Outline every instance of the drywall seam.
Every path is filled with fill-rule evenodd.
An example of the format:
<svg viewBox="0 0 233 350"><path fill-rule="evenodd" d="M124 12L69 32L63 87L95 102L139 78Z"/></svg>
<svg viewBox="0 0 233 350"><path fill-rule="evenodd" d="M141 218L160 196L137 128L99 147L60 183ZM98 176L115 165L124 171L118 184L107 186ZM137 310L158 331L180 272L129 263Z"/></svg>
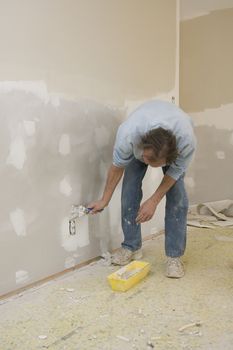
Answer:
<svg viewBox="0 0 233 350"><path fill-rule="evenodd" d="M32 80L25 80L23 81L0 81L0 94L9 93L16 91L20 91L24 92L28 94L30 93L37 97L45 104L51 103L54 107L58 108L60 105L60 99L63 98L69 101L77 102L77 97L72 95L71 97L66 94L56 93L49 92L46 82L42 80L30 81ZM178 92L177 85L179 82L178 77L179 73L176 78L176 83L174 88L167 92L162 92L150 97L144 98L140 100L134 99L124 99L121 106L115 102L111 100L105 101L104 105L114 111L118 110L122 111L123 110L128 109L128 112L132 110L147 100L160 99L172 102L172 97L178 98ZM24 126L26 133L33 134L32 128L34 126L27 124L27 121L25 121ZM176 68L178 68L177 59L179 53L177 49L176 54ZM92 98L91 101L98 104L100 102L96 99ZM83 98L78 99L81 101L89 101L89 98ZM68 141L60 140L60 142L66 142ZM67 137L66 133L64 136L62 137Z"/></svg>
<svg viewBox="0 0 233 350"><path fill-rule="evenodd" d="M171 102L173 101L173 97L175 97L175 102L178 106L177 100L178 98L178 89L177 91L175 87L173 89L168 92L155 95L155 96L149 98L151 100L159 99L162 100L166 101ZM124 103L124 108L123 108L126 112L126 114L127 116L138 107L145 102L148 101L148 98L145 98L146 99L136 100L131 99L133 100L126 99Z"/></svg>

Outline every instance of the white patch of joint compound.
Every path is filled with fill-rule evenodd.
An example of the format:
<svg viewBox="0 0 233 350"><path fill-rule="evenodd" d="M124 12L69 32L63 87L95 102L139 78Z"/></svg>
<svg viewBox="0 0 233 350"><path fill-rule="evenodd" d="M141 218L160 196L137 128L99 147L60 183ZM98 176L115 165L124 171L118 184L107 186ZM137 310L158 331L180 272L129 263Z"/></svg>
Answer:
<svg viewBox="0 0 233 350"><path fill-rule="evenodd" d="M194 188L195 186L195 182L193 178L191 177L185 177L184 181L186 185L190 188Z"/></svg>
<svg viewBox="0 0 233 350"><path fill-rule="evenodd" d="M75 258L73 257L67 257L65 260L65 268L70 268L74 266L75 266Z"/></svg>
<svg viewBox="0 0 233 350"><path fill-rule="evenodd" d="M49 94L46 83L41 80L37 80L39 81L1 81L0 84L0 93L8 93L14 91L21 91L32 94L39 98L46 104L50 102L54 107L59 107L60 105L60 97L56 95Z"/></svg>
<svg viewBox="0 0 233 350"><path fill-rule="evenodd" d="M59 144L59 153L65 156L69 154L70 152L70 136L67 134L63 134L60 139Z"/></svg>
<svg viewBox="0 0 233 350"><path fill-rule="evenodd" d="M72 188L69 182L69 177L67 176L65 176L63 180L60 182L59 187L60 192L64 195L68 197L69 196L70 196L72 192Z"/></svg>
<svg viewBox="0 0 233 350"><path fill-rule="evenodd" d="M223 151L217 151L216 154L217 158L222 160L225 159L225 152Z"/></svg>
<svg viewBox="0 0 233 350"><path fill-rule="evenodd" d="M25 131L28 136L33 136L35 133L35 121L24 120L23 122Z"/></svg>
<svg viewBox="0 0 233 350"><path fill-rule="evenodd" d="M230 144L233 145L233 134L232 132L230 139Z"/></svg>
<svg viewBox="0 0 233 350"><path fill-rule="evenodd" d="M233 129L233 120L232 116L233 110L233 103L230 104L222 105L218 108L210 109L206 109L200 112L192 113L190 113L190 117L191 116L195 126L212 126L216 128L217 129L224 130L229 129L227 130Z"/></svg>
<svg viewBox="0 0 233 350"><path fill-rule="evenodd" d="M172 97L176 97L175 98L176 105L178 103L178 99L177 94L178 96L176 89L173 89L167 93L161 94L159 94L149 99L153 100L157 99L165 101L170 102L173 100ZM125 100L124 105L124 111L126 108L127 112L127 116L128 115L141 105L147 101L147 99L143 99L145 100Z"/></svg>
<svg viewBox="0 0 233 350"><path fill-rule="evenodd" d="M20 271L16 271L16 284L20 284L25 283L29 280L29 276L28 272L23 270L18 270Z"/></svg>
<svg viewBox="0 0 233 350"><path fill-rule="evenodd" d="M49 96L48 92L47 87L44 81L4 81L0 82L0 92L3 93L8 93L12 91L22 91L27 93L31 93L36 96L38 97L46 103L50 102L49 101Z"/></svg>
<svg viewBox="0 0 233 350"><path fill-rule="evenodd" d="M21 136L17 136L12 142L10 146L10 151L7 159L7 163L8 165L12 165L19 170L20 170L23 168L26 158L26 154L24 141Z"/></svg>
<svg viewBox="0 0 233 350"><path fill-rule="evenodd" d="M95 131L95 140L97 147L101 148L107 146L109 143L109 133L106 127L104 126L99 127L101 128L96 128Z"/></svg>
<svg viewBox="0 0 233 350"><path fill-rule="evenodd" d="M61 244L63 248L67 251L71 252L76 250L78 248L77 235L73 235L73 236L69 234L69 219L70 218L66 217L62 220L60 232L61 230Z"/></svg>
<svg viewBox="0 0 233 350"><path fill-rule="evenodd" d="M78 247L84 247L90 244L88 228L88 220L87 216L85 216L76 221L76 234L74 235L70 235L69 230L69 218L67 217L64 218L61 224L60 233L61 231L61 245L65 250L69 252L73 252L77 250Z"/></svg>
<svg viewBox="0 0 233 350"><path fill-rule="evenodd" d="M189 20L198 17L210 14L210 12L223 9L232 8L233 4L232 0L204 0L206 1L200 0L184 0L182 1L181 2L181 19L184 20Z"/></svg>
<svg viewBox="0 0 233 350"><path fill-rule="evenodd" d="M14 230L18 236L26 236L26 224L23 210L22 210L18 208L17 209L10 213L10 220L13 226Z"/></svg>
<svg viewBox="0 0 233 350"><path fill-rule="evenodd" d="M55 95L51 95L50 97L50 101L53 106L57 108L58 107L60 106L60 97Z"/></svg>

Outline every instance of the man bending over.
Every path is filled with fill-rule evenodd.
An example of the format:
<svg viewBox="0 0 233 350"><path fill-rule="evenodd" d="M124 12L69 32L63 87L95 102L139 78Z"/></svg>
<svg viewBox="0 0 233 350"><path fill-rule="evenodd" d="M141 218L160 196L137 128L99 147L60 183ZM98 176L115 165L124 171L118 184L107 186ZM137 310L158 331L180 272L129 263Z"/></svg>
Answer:
<svg viewBox="0 0 233 350"><path fill-rule="evenodd" d="M184 185L184 175L194 153L196 142L190 117L174 104L158 100L154 100L145 103L131 113L128 119L120 125L117 134L113 154L113 163L109 169L105 188L101 199L91 203L87 206L92 208L93 215L107 206L117 185L124 173L122 189L121 206L122 229L124 236L122 247L112 255L112 264L125 265L134 259L138 259L142 257L141 247L142 243L141 234L141 223L148 221L152 218L161 199L166 195L165 228L165 250L167 258L166 277L181 278L184 274L183 262L179 259L184 253L186 245L186 231L188 204L188 200ZM141 204L142 196L142 182L149 164L152 167L162 167L164 175L160 185L145 202Z"/></svg>

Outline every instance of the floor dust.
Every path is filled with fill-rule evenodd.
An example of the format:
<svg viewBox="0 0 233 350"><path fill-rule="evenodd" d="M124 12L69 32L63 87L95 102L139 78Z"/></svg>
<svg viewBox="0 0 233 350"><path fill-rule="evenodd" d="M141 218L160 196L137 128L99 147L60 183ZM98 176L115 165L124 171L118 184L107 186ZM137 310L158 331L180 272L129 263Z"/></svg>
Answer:
<svg viewBox="0 0 233 350"><path fill-rule="evenodd" d="M133 349L142 350L154 349L175 350L185 349L222 350L233 350L233 243L231 239L233 235L233 229L192 229L188 232L188 243L184 261L186 269L185 277L180 280L164 278L164 237L160 236L153 240L147 241L143 245L144 259L152 264L152 270L148 277L126 293L113 292L107 283L106 276L117 270L117 267L103 265L99 262L68 274L42 286L27 291L10 299L3 300L0 306L0 350L34 350L38 349L61 350L129 350Z"/></svg>

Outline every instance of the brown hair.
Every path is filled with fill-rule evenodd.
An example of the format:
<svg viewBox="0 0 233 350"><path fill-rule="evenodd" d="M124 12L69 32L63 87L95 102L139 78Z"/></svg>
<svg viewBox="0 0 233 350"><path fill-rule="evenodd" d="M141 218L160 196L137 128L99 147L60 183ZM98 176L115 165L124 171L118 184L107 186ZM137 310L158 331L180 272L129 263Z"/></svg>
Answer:
<svg viewBox="0 0 233 350"><path fill-rule="evenodd" d="M166 159L167 164L171 164L177 158L178 154L177 144L175 135L169 130L164 129L160 127L159 128L153 129L151 130L143 136L142 135L140 146L143 149L152 149L154 154L154 156L152 160L156 160L164 158Z"/></svg>

